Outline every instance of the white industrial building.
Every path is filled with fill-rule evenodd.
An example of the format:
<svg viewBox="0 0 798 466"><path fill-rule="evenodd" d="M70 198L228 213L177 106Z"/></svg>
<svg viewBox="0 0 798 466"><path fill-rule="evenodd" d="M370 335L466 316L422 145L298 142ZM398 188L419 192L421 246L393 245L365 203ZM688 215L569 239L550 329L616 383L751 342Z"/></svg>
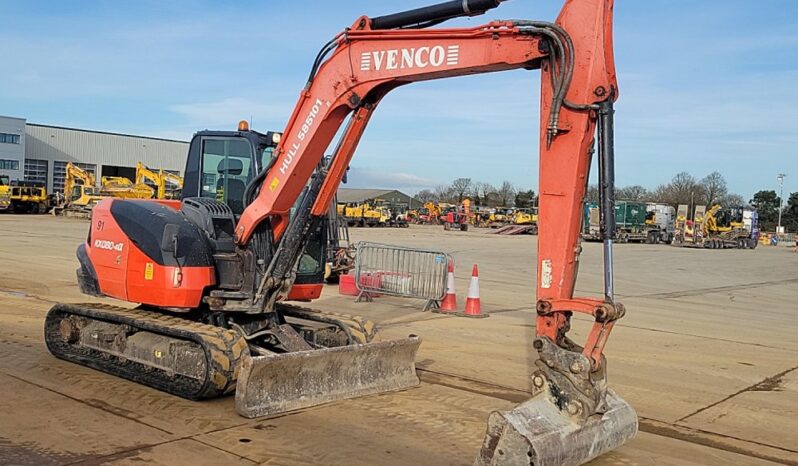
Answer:
<svg viewBox="0 0 798 466"><path fill-rule="evenodd" d="M48 192L63 191L66 164L70 162L95 174L98 182L102 176L122 176L134 180L136 163L140 161L152 169L162 169L179 174L183 172L188 150L188 142L182 141L28 123L22 118L0 116L0 175L7 175L13 180L45 182Z"/></svg>
<svg viewBox="0 0 798 466"><path fill-rule="evenodd" d="M6 175L13 180L22 178L24 165L25 129L25 120L20 118L6 117L0 116L0 175Z"/></svg>

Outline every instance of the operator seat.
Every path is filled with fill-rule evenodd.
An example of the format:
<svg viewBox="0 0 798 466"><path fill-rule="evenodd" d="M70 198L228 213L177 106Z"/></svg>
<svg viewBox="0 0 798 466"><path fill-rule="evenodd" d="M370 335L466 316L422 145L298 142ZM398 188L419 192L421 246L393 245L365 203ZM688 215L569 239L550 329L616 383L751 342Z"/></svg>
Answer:
<svg viewBox="0 0 798 466"><path fill-rule="evenodd" d="M244 207L244 195L246 187L245 182L236 177L240 175L243 171L243 163L240 159L227 157L218 163L217 170L220 175L217 185L217 193L220 189L224 189L225 202L231 209L235 215L239 215L243 213Z"/></svg>

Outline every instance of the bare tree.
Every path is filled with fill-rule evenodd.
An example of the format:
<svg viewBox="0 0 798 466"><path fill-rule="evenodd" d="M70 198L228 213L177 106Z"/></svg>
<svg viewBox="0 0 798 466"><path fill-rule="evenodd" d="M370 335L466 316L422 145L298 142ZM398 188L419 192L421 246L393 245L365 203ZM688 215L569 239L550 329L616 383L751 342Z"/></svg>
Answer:
<svg viewBox="0 0 798 466"><path fill-rule="evenodd" d="M470 178L457 178L451 183L450 188L451 195L453 201L460 202L471 194L472 182Z"/></svg>
<svg viewBox="0 0 798 466"><path fill-rule="evenodd" d="M504 207L501 197L496 191L492 191L486 194L484 205L491 208Z"/></svg>
<svg viewBox="0 0 798 466"><path fill-rule="evenodd" d="M439 202L450 202L451 200L452 194L451 190L449 186L441 185L437 185L434 189L434 198Z"/></svg>
<svg viewBox="0 0 798 466"><path fill-rule="evenodd" d="M423 189L418 191L414 197L423 204L424 203L436 200L436 195L432 190L428 189Z"/></svg>
<svg viewBox="0 0 798 466"><path fill-rule="evenodd" d="M510 182L505 180L502 184L497 191L501 199L503 206L512 206L514 202L516 191L514 187Z"/></svg>
<svg viewBox="0 0 798 466"><path fill-rule="evenodd" d="M645 187L638 185L633 185L635 186L630 186L616 189L616 199L620 200L639 201L645 201L649 196L649 192Z"/></svg>
<svg viewBox="0 0 798 466"><path fill-rule="evenodd" d="M727 193L715 202L718 203L725 207L731 207L746 206L747 204L742 196L738 194L732 193Z"/></svg>
<svg viewBox="0 0 798 466"><path fill-rule="evenodd" d="M472 190L475 197L479 199L480 205L486 205L489 194L496 191L495 187L489 183L483 182L475 182Z"/></svg>
<svg viewBox="0 0 798 466"><path fill-rule="evenodd" d="M597 185L588 185L585 195L585 202L589 203L598 204L599 200L599 190Z"/></svg>
<svg viewBox="0 0 798 466"><path fill-rule="evenodd" d="M726 181L720 172L714 171L702 179L701 179L699 183L703 191L702 202L709 206L714 204L727 195L728 191Z"/></svg>
<svg viewBox="0 0 798 466"><path fill-rule="evenodd" d="M690 204L694 205L702 202L704 198L704 189L696 180L693 176L686 172L680 172L673 177L671 183L659 186L655 192L655 197L660 202L666 203L675 206L679 204Z"/></svg>

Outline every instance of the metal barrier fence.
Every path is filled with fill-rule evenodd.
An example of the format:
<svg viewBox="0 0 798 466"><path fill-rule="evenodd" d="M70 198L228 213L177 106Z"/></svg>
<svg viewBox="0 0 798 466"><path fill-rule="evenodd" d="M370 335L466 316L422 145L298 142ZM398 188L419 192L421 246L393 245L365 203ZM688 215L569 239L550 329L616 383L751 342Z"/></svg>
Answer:
<svg viewBox="0 0 798 466"><path fill-rule="evenodd" d="M373 296L386 295L426 300L424 311L437 306L439 301L443 299L445 293L448 264L453 258L444 252L417 249L367 242L360 242L356 244L355 282L360 293L356 301L364 299L370 301Z"/></svg>

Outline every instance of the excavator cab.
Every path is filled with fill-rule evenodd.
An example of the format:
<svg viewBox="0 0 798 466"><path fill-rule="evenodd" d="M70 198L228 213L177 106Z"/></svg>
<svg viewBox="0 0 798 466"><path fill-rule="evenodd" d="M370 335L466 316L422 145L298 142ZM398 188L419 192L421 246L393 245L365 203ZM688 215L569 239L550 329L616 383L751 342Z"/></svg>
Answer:
<svg viewBox="0 0 798 466"><path fill-rule="evenodd" d="M281 134L273 132L262 133L247 129L243 131L216 131L206 130L196 133L191 142L186 167L184 184L181 195L182 199L199 197L213 199L227 204L237 217L242 213L246 204L244 197L246 187L271 161L271 154Z"/></svg>
<svg viewBox="0 0 798 466"><path fill-rule="evenodd" d="M259 173L274 162L273 151L279 141L280 133L270 131L265 134L251 129L242 120L237 131L216 131L206 130L197 132L192 139L189 150L181 199L194 198L206 198L221 202L229 206L237 220L246 206L245 196L247 187ZM303 301L314 299L320 295L324 281L327 249L327 225L323 222L311 231L307 244L298 265L297 274L289 299Z"/></svg>

